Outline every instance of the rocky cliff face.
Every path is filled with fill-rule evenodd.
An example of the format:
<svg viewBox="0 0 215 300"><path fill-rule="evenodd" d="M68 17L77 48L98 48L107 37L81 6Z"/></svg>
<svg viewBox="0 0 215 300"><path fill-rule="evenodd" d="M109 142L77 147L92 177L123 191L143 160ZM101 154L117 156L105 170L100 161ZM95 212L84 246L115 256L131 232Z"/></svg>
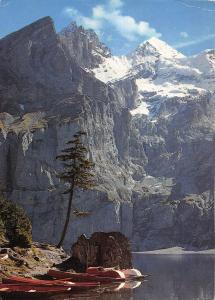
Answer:
<svg viewBox="0 0 215 300"><path fill-rule="evenodd" d="M81 219L72 214L72 219L65 242L65 247L69 247L74 240L83 233L90 234L95 231L121 231L131 239L135 250L152 249L177 245L199 247L212 247L214 238L213 217L214 189L214 108L213 91L205 86L208 76L203 82L200 68L194 67L198 59L189 60L169 47L167 52L162 42L153 41L143 45L131 56L119 58L111 56L110 51L101 43L92 31L87 31L72 24L59 34L56 33L51 19L47 17L32 24L0 40L0 126L1 130L0 153L0 188L12 200L22 204L27 211L33 223L33 237L41 241L57 242L62 228L68 200L61 193L63 187L55 175L60 168L55 158L67 141L80 128L88 133L85 142L89 148L91 156L95 163L98 185L96 190L90 192L76 191L74 206L92 212L90 216Z"/></svg>
<svg viewBox="0 0 215 300"><path fill-rule="evenodd" d="M71 23L70 25L62 30L59 35L61 42L64 47L65 51L68 51L70 56L74 58L79 65L84 68L94 68L99 66L102 62L104 57L105 58L111 57L111 53L109 49L105 45L99 41L98 37L93 30L86 30L82 27L77 27L76 23Z"/></svg>

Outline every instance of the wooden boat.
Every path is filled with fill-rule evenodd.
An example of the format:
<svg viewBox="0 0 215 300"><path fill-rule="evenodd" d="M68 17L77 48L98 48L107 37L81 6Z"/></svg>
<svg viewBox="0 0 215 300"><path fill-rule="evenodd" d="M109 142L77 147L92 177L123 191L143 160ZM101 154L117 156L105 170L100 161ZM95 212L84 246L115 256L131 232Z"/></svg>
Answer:
<svg viewBox="0 0 215 300"><path fill-rule="evenodd" d="M24 294L49 294L64 293L68 293L72 291L72 287L70 286L40 286L30 285L10 284L0 284L0 295L9 294L19 296L20 294L20 296Z"/></svg>
<svg viewBox="0 0 215 300"><path fill-rule="evenodd" d="M111 277L97 276L93 274L83 273L78 273L64 272L50 269L47 274L57 279L70 280L71 280L74 282L95 282L104 283L121 282L125 280L124 278L115 278Z"/></svg>
<svg viewBox="0 0 215 300"><path fill-rule="evenodd" d="M3 278L2 281L5 284L30 285L39 286L68 286L72 288L72 290L82 290L99 287L100 285L99 283L95 282L71 282L71 279L67 279L66 281L62 280L42 280L27 278L22 277L18 276L9 276L11 277Z"/></svg>
<svg viewBox="0 0 215 300"><path fill-rule="evenodd" d="M67 293L82 292L94 289L98 289L101 284L94 282L89 283L85 282L76 283L68 281L66 282L58 280L53 282L46 280L37 280L17 277L12 278L4 279L4 282L6 281L10 283L5 283L0 284L0 295L4 295L23 296L28 294L32 294L36 296L43 294L62 294Z"/></svg>
<svg viewBox="0 0 215 300"><path fill-rule="evenodd" d="M125 274L121 271L117 270L113 268L94 267L89 267L86 272L89 274L90 274L101 277L109 277L114 278L125 279Z"/></svg>
<svg viewBox="0 0 215 300"><path fill-rule="evenodd" d="M113 268L94 267L90 267L87 269L87 273L92 274L93 274L96 276L103 276L115 278L119 278L127 280L132 280L142 279L148 276L145 275L142 275L140 271L136 269L131 269L117 270Z"/></svg>
<svg viewBox="0 0 215 300"><path fill-rule="evenodd" d="M143 275L139 270L135 269L125 269L121 271L124 273L126 279L129 280L140 280L145 278L149 276L147 275Z"/></svg>

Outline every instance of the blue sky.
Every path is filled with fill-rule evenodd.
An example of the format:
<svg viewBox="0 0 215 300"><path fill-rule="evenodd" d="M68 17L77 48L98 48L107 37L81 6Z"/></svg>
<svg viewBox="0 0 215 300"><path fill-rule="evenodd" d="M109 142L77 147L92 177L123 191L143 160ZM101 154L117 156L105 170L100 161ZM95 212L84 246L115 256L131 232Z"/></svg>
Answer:
<svg viewBox="0 0 215 300"><path fill-rule="evenodd" d="M189 55L195 54L207 48L215 48L215 0L98 0L0 0L0 38L40 18L48 15L53 18L57 31L59 31L64 27L74 20L88 28L93 28L98 34L103 42L108 45L114 54L126 54L132 51L137 45L151 37L155 36L175 47L184 54Z"/></svg>

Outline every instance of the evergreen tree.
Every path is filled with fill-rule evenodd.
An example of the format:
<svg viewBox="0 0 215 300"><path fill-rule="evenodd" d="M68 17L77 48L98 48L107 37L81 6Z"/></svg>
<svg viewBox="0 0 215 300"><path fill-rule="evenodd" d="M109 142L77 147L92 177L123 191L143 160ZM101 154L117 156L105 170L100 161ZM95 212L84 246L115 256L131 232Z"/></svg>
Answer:
<svg viewBox="0 0 215 300"><path fill-rule="evenodd" d="M81 138L87 133L80 131L74 135L72 140L67 142L68 147L60 152L63 152L55 158L63 162L63 168L64 168L62 172L58 174L58 177L67 184L68 187L64 193L65 194L69 194L69 199L67 213L65 222L60 241L57 246L57 248L61 246L64 240L67 230L70 219L71 212L72 206L72 202L75 188L77 187L83 189L92 189L95 185L94 179L94 175L92 172L94 165L87 157L88 149L82 144ZM87 215L89 213L79 212L75 211L77 216L78 213Z"/></svg>

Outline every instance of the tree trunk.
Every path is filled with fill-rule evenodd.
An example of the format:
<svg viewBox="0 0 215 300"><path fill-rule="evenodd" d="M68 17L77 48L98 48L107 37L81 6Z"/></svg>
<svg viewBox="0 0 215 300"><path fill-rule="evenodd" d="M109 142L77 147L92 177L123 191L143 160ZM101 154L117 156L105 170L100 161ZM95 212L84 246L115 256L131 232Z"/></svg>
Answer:
<svg viewBox="0 0 215 300"><path fill-rule="evenodd" d="M58 243L57 248L60 248L62 246L63 242L64 241L68 226L70 219L72 203L73 198L74 186L74 179L71 187L71 191L70 193L68 206L66 219L63 230L61 236L60 242Z"/></svg>

